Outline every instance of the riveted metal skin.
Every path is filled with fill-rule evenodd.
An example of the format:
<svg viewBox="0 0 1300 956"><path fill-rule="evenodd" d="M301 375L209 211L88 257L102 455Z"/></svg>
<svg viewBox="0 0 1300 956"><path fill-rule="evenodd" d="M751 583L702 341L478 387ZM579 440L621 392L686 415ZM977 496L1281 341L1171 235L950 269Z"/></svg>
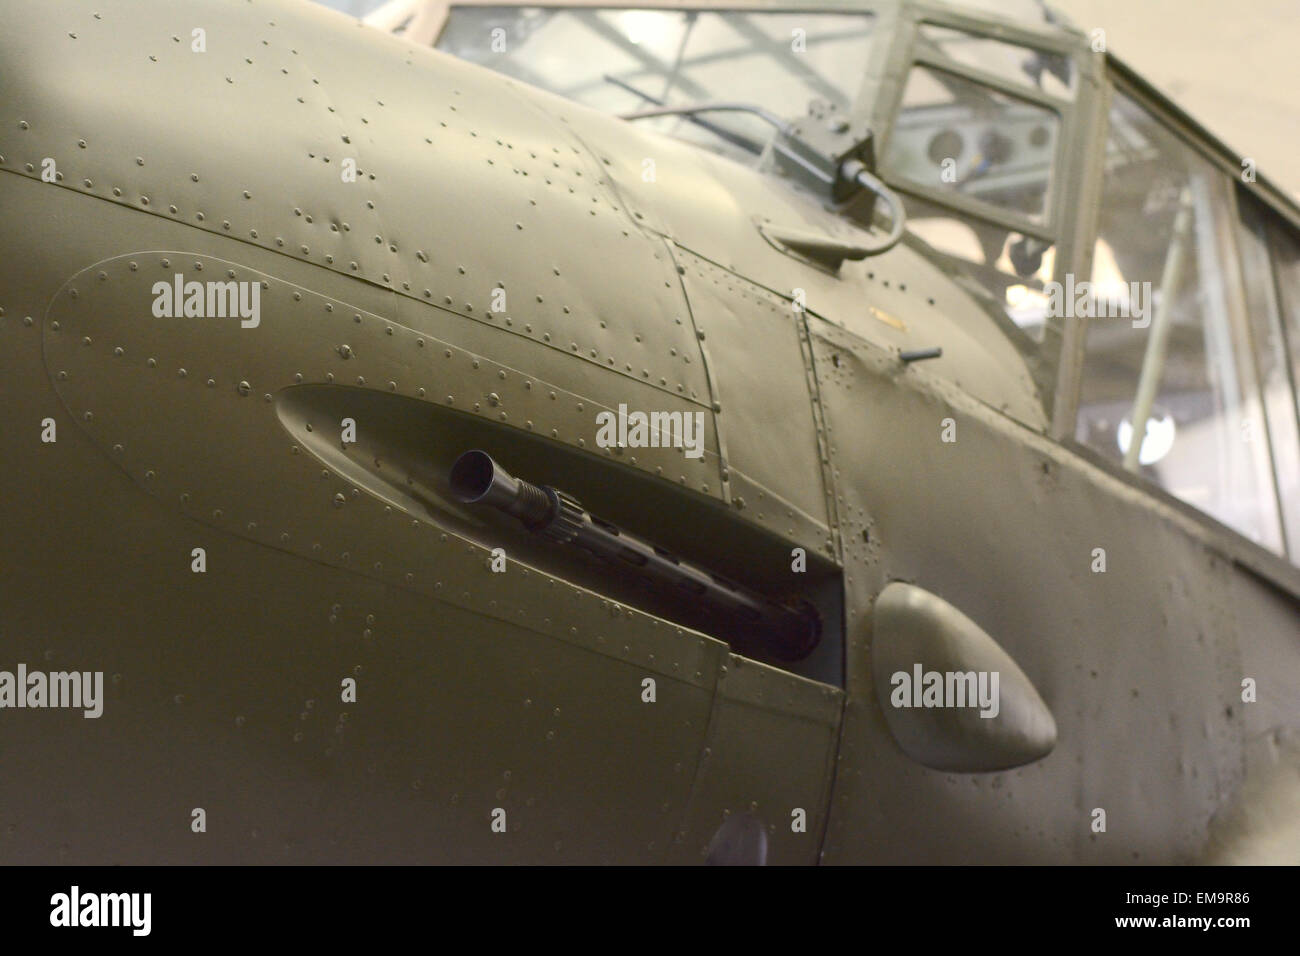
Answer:
<svg viewBox="0 0 1300 956"><path fill-rule="evenodd" d="M0 665L105 671L103 717L7 710L0 721L0 861L21 863L426 862L702 862L740 832L739 858L771 862L1161 862L1199 859L1221 839L1213 819L1252 809L1245 793L1300 719L1296 578L1245 559L1232 536L1046 437L1049 397L984 306L912 242L830 273L772 246L760 225L859 243L871 238L820 203L767 176L298 1L10 0L0 14L0 384L7 404L0 523ZM872 680L872 602L892 580L924 586L987 632L1032 682L1058 725L1051 753L1009 772L960 774L927 769L897 747ZM765 593L817 602L826 635L805 672L735 655L724 630L686 624L603 569L568 560L461 507L447 495L445 469L467 449L482 448L532 481L565 489L594 513ZM699 458L673 447L601 448L596 415L623 407L703 418ZM155 313L156 287L181 281L257 283L259 321ZM1268 705L1240 706L1241 677L1268 678ZM899 82L882 58L871 79L886 92ZM1108 809L1110 834L1089 832L1091 808ZM1093 547L1109 549L1108 574L1088 572ZM937 347L942 357L909 365L898 354ZM657 183L640 179L643 158L656 159ZM210 832L190 830L199 806Z"/></svg>
<svg viewBox="0 0 1300 956"><path fill-rule="evenodd" d="M1279 651L1295 637L1295 606L1253 577L1233 572L1204 525L1141 493L914 366L902 368L891 353L865 345L832 325L813 321L812 340L834 471L845 552L848 692L824 862L848 862L866 858L889 863L1014 863L1070 860L1101 863L1188 862L1204 858L1217 812L1234 801L1244 779L1246 743L1286 718L1241 705L1241 676L1267 664L1282 687L1300 680L1300 663ZM1047 757L1014 770L975 775L931 770L905 756L890 734L882 709L891 705L871 690L873 600L891 580L917 583L948 601L993 635L1035 686L1058 723L1058 745ZM1089 814L1097 806L1107 810L1107 834L1092 833ZM1107 550L1107 573L1090 571L1094 547ZM955 422L957 441L939 440L945 419ZM954 813L938 842L934 822ZM964 488L997 488L975 501Z"/></svg>
<svg viewBox="0 0 1300 956"><path fill-rule="evenodd" d="M146 0L107 12L74 42L54 23L33 26L20 57L70 65L55 76L6 91L10 106L32 117L20 140L3 139L13 172L28 154L55 157L65 177L61 185L298 258L499 327L664 390L703 402L703 380L689 328L663 321L685 312L666 250L611 203L600 165L560 118L539 108L515 85L446 57L415 51L327 12L271 2L258 11L220 2L198 3L181 15L168 0ZM86 76L113 75L115 98L141 107L123 112L113 130L89 135L102 107L84 92ZM205 53L191 52L189 20L202 21L214 41ZM124 48L108 32L142 25L139 43ZM23 6L9 10L7 27L26 22ZM507 309L493 313L493 291L504 288ZM355 181L342 181L347 160L356 167ZM70 6L69 19L91 13Z"/></svg>
<svg viewBox="0 0 1300 956"><path fill-rule="evenodd" d="M822 551L832 554L825 487L814 479L819 474L818 451L812 416L812 401L799 350L798 320L787 301L683 249L675 253L683 267L682 280L701 341L726 360L710 361L711 393L721 410L718 417L733 505L756 512L751 518L794 540L818 542ZM770 357L773 363L762 389L754 389L750 368L731 359L750 349ZM793 473L805 479L796 483L785 480ZM766 489L786 489L787 499Z"/></svg>

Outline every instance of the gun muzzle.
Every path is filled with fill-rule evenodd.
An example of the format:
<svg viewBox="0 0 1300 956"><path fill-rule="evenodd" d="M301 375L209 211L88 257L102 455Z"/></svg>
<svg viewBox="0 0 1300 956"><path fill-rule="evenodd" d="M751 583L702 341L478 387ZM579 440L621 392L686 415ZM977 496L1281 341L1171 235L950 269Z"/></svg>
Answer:
<svg viewBox="0 0 1300 956"><path fill-rule="evenodd" d="M545 490L525 481L515 478L498 465L487 453L479 450L471 450L461 455L453 465L449 478L450 489L463 503L488 505L520 520L531 530L535 530L549 522L554 516L555 502Z"/></svg>

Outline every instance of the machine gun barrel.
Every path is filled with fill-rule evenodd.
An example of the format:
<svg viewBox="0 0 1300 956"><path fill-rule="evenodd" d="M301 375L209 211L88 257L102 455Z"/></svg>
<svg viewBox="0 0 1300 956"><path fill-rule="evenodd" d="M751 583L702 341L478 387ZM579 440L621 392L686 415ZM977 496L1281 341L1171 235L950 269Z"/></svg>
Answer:
<svg viewBox="0 0 1300 956"><path fill-rule="evenodd" d="M820 639L820 618L807 602L794 605L777 602L667 551L587 512L577 500L553 487L535 485L511 475L482 450L470 450L461 455L452 466L448 481L453 494L464 503L488 505L519 520L527 529L558 543L575 546L664 588L744 625L773 655L784 660L798 660L810 653Z"/></svg>

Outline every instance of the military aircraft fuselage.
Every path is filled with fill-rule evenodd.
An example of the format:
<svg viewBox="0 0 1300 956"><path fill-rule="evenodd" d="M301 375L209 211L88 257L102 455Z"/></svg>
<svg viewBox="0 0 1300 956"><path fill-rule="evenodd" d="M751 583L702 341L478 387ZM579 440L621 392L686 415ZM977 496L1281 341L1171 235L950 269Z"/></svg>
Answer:
<svg viewBox="0 0 1300 956"><path fill-rule="evenodd" d="M769 240L772 226L854 243L869 236L825 203L724 158L305 4L81 0L55 5L16 0L0 8L0 376L6 404L0 546L0 671L103 673L102 710L0 707L0 858L8 862L698 862L710 857L774 862L1185 862L1204 858L1300 724L1296 593L1232 560L1220 530L1133 486L1048 436L1049 400L987 309L914 243L831 270ZM447 476L471 450L744 594L817 613L821 642L801 660L783 659L724 607L644 585L636 573L456 496ZM908 685L906 709L889 701L894 673L980 672L965 705ZM630 441L634 413L663 440ZM908 363L899 354L937 347L941 356ZM1259 682L1259 702L1243 703L1245 678Z"/></svg>

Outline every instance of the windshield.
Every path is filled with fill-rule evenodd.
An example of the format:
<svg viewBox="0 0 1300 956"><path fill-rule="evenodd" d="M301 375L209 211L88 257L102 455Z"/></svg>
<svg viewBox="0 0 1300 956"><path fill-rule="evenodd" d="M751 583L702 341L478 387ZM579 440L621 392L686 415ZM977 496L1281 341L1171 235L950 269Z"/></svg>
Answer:
<svg viewBox="0 0 1300 956"><path fill-rule="evenodd" d="M437 46L447 52L604 111L622 115L658 105L681 106L720 101L748 103L789 121L807 115L815 100L845 112L856 97L868 59L873 17L868 13L797 13L597 8L484 7L453 7ZM647 126L741 161L755 160L743 143L765 143L772 136L772 125L745 113L710 113L706 125L678 115L641 120Z"/></svg>

